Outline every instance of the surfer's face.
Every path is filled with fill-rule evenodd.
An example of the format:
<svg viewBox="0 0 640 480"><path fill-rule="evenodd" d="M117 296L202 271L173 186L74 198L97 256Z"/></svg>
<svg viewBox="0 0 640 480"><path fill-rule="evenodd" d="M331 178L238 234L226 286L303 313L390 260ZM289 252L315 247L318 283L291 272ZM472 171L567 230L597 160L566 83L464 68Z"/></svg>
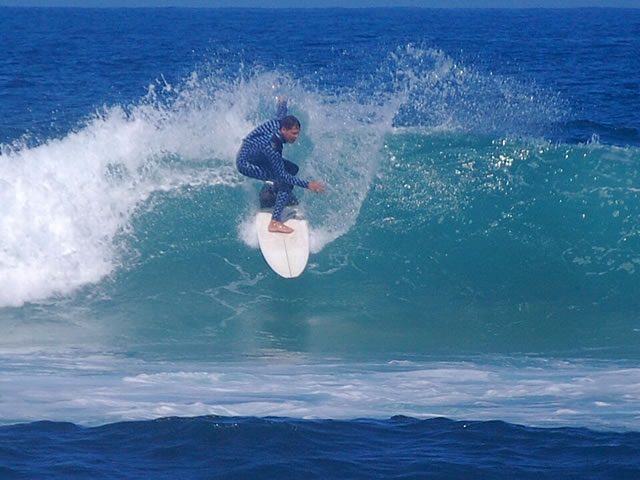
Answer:
<svg viewBox="0 0 640 480"><path fill-rule="evenodd" d="M299 127L296 126L289 129L283 128L281 128L281 132L283 137L287 143L293 143L298 139L300 131Z"/></svg>

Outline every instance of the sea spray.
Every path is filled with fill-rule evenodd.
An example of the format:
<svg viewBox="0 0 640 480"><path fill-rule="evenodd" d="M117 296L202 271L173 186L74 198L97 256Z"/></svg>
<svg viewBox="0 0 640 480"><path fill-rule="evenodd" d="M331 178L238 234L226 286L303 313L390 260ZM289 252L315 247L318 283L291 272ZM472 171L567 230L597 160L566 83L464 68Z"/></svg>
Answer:
<svg viewBox="0 0 640 480"><path fill-rule="evenodd" d="M132 216L153 192L171 190L186 185L234 183L235 174L229 165L210 161L206 150L201 147L195 150L190 134L193 121L180 114L175 118L147 103L126 110L118 106L109 107L63 138L50 140L34 147L5 148L0 167L0 176L3 186L2 216L0 222L4 238L0 263L0 305L19 306L25 302L41 300L52 295L65 295L82 285L99 281L119 267L119 252L124 245L117 240L127 234Z"/></svg>

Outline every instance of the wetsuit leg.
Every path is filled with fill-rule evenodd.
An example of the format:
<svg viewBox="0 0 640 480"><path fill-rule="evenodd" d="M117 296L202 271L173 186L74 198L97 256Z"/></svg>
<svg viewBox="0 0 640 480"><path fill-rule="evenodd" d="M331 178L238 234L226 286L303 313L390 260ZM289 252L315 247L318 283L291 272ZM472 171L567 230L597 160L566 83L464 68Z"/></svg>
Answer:
<svg viewBox="0 0 640 480"><path fill-rule="evenodd" d="M277 186L274 184L265 183L261 190L259 198L260 200L260 208L269 208L275 206L278 191L284 188L289 191L289 196L284 206L291 206L300 204L298 200L289 187L291 185ZM292 162L284 159L285 169L290 175L296 175L299 170L298 166Z"/></svg>
<svg viewBox="0 0 640 480"><path fill-rule="evenodd" d="M238 162L237 165L238 171L244 175L253 178L261 180L273 180L273 175L270 170L256 164L247 161L245 162Z"/></svg>
<svg viewBox="0 0 640 480"><path fill-rule="evenodd" d="M273 212L273 219L281 222L281 216L285 206L289 203L289 199L294 186L286 184L279 182L274 182L274 188L276 192L276 197L275 206Z"/></svg>
<svg viewBox="0 0 640 480"><path fill-rule="evenodd" d="M244 175L253 178L266 181L273 180L274 176L270 169L260 163L250 161L256 157L242 149L241 149L237 155L236 164L238 171ZM260 208L269 208L274 206L276 195L271 185L265 183L260 193L259 200Z"/></svg>
<svg viewBox="0 0 640 480"><path fill-rule="evenodd" d="M274 180L274 174L270 169L258 164L251 162L248 154L241 149L237 158L236 163L238 171L244 175L261 180ZM285 206L289 204L298 204L297 199L292 194L293 186L281 182L275 181L272 189L275 194L275 204L273 214L274 219L281 221L281 216ZM285 170L293 176L298 172L299 168L296 164L284 159ZM267 192L263 186L263 190L266 198ZM261 193L261 208L262 206L262 191ZM290 203L291 199L296 203Z"/></svg>
<svg viewBox="0 0 640 480"><path fill-rule="evenodd" d="M291 175L294 176L298 173L299 167L294 163L288 160L284 159L285 170ZM288 200L286 204L288 206L298 205L299 201L293 192L291 190Z"/></svg>
<svg viewBox="0 0 640 480"><path fill-rule="evenodd" d="M262 180L273 180L274 176L272 171L265 165L256 161L256 157L249 152L242 148L241 147L236 159L236 165L239 172L246 176Z"/></svg>

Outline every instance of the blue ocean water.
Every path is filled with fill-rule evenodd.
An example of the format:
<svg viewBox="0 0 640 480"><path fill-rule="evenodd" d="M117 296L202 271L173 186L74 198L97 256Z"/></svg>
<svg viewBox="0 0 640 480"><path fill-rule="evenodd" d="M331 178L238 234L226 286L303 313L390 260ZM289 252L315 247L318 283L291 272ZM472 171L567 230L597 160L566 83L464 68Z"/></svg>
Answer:
<svg viewBox="0 0 640 480"><path fill-rule="evenodd" d="M0 7L0 441L1 478L346 478L635 478L639 475L640 387L640 67L640 9L527 10L329 9L60 9ZM301 139L284 154L300 165L303 178L322 178L329 188L322 197L300 192L302 207L311 224L312 255L306 274L292 282L277 278L262 261L251 225L259 185L237 174L233 161L242 138L257 124L273 117L277 95L284 95L303 125Z"/></svg>

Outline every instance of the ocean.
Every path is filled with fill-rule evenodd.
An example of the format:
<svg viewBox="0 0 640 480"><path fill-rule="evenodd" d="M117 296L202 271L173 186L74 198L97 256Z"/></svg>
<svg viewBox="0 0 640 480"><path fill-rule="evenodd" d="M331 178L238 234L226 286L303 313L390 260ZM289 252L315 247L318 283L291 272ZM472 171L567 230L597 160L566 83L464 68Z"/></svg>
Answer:
<svg viewBox="0 0 640 480"><path fill-rule="evenodd" d="M293 9L88 9L0 8L0 479L411 478L595 478L640 479L640 9ZM285 147L284 156L300 165L301 178L323 180L328 188L321 196L296 189L311 229L311 256L306 272L296 280L279 279L263 261L252 226L260 184L237 173L234 160L241 141L255 126L276 116L276 96L285 96L302 125L300 141Z"/></svg>

